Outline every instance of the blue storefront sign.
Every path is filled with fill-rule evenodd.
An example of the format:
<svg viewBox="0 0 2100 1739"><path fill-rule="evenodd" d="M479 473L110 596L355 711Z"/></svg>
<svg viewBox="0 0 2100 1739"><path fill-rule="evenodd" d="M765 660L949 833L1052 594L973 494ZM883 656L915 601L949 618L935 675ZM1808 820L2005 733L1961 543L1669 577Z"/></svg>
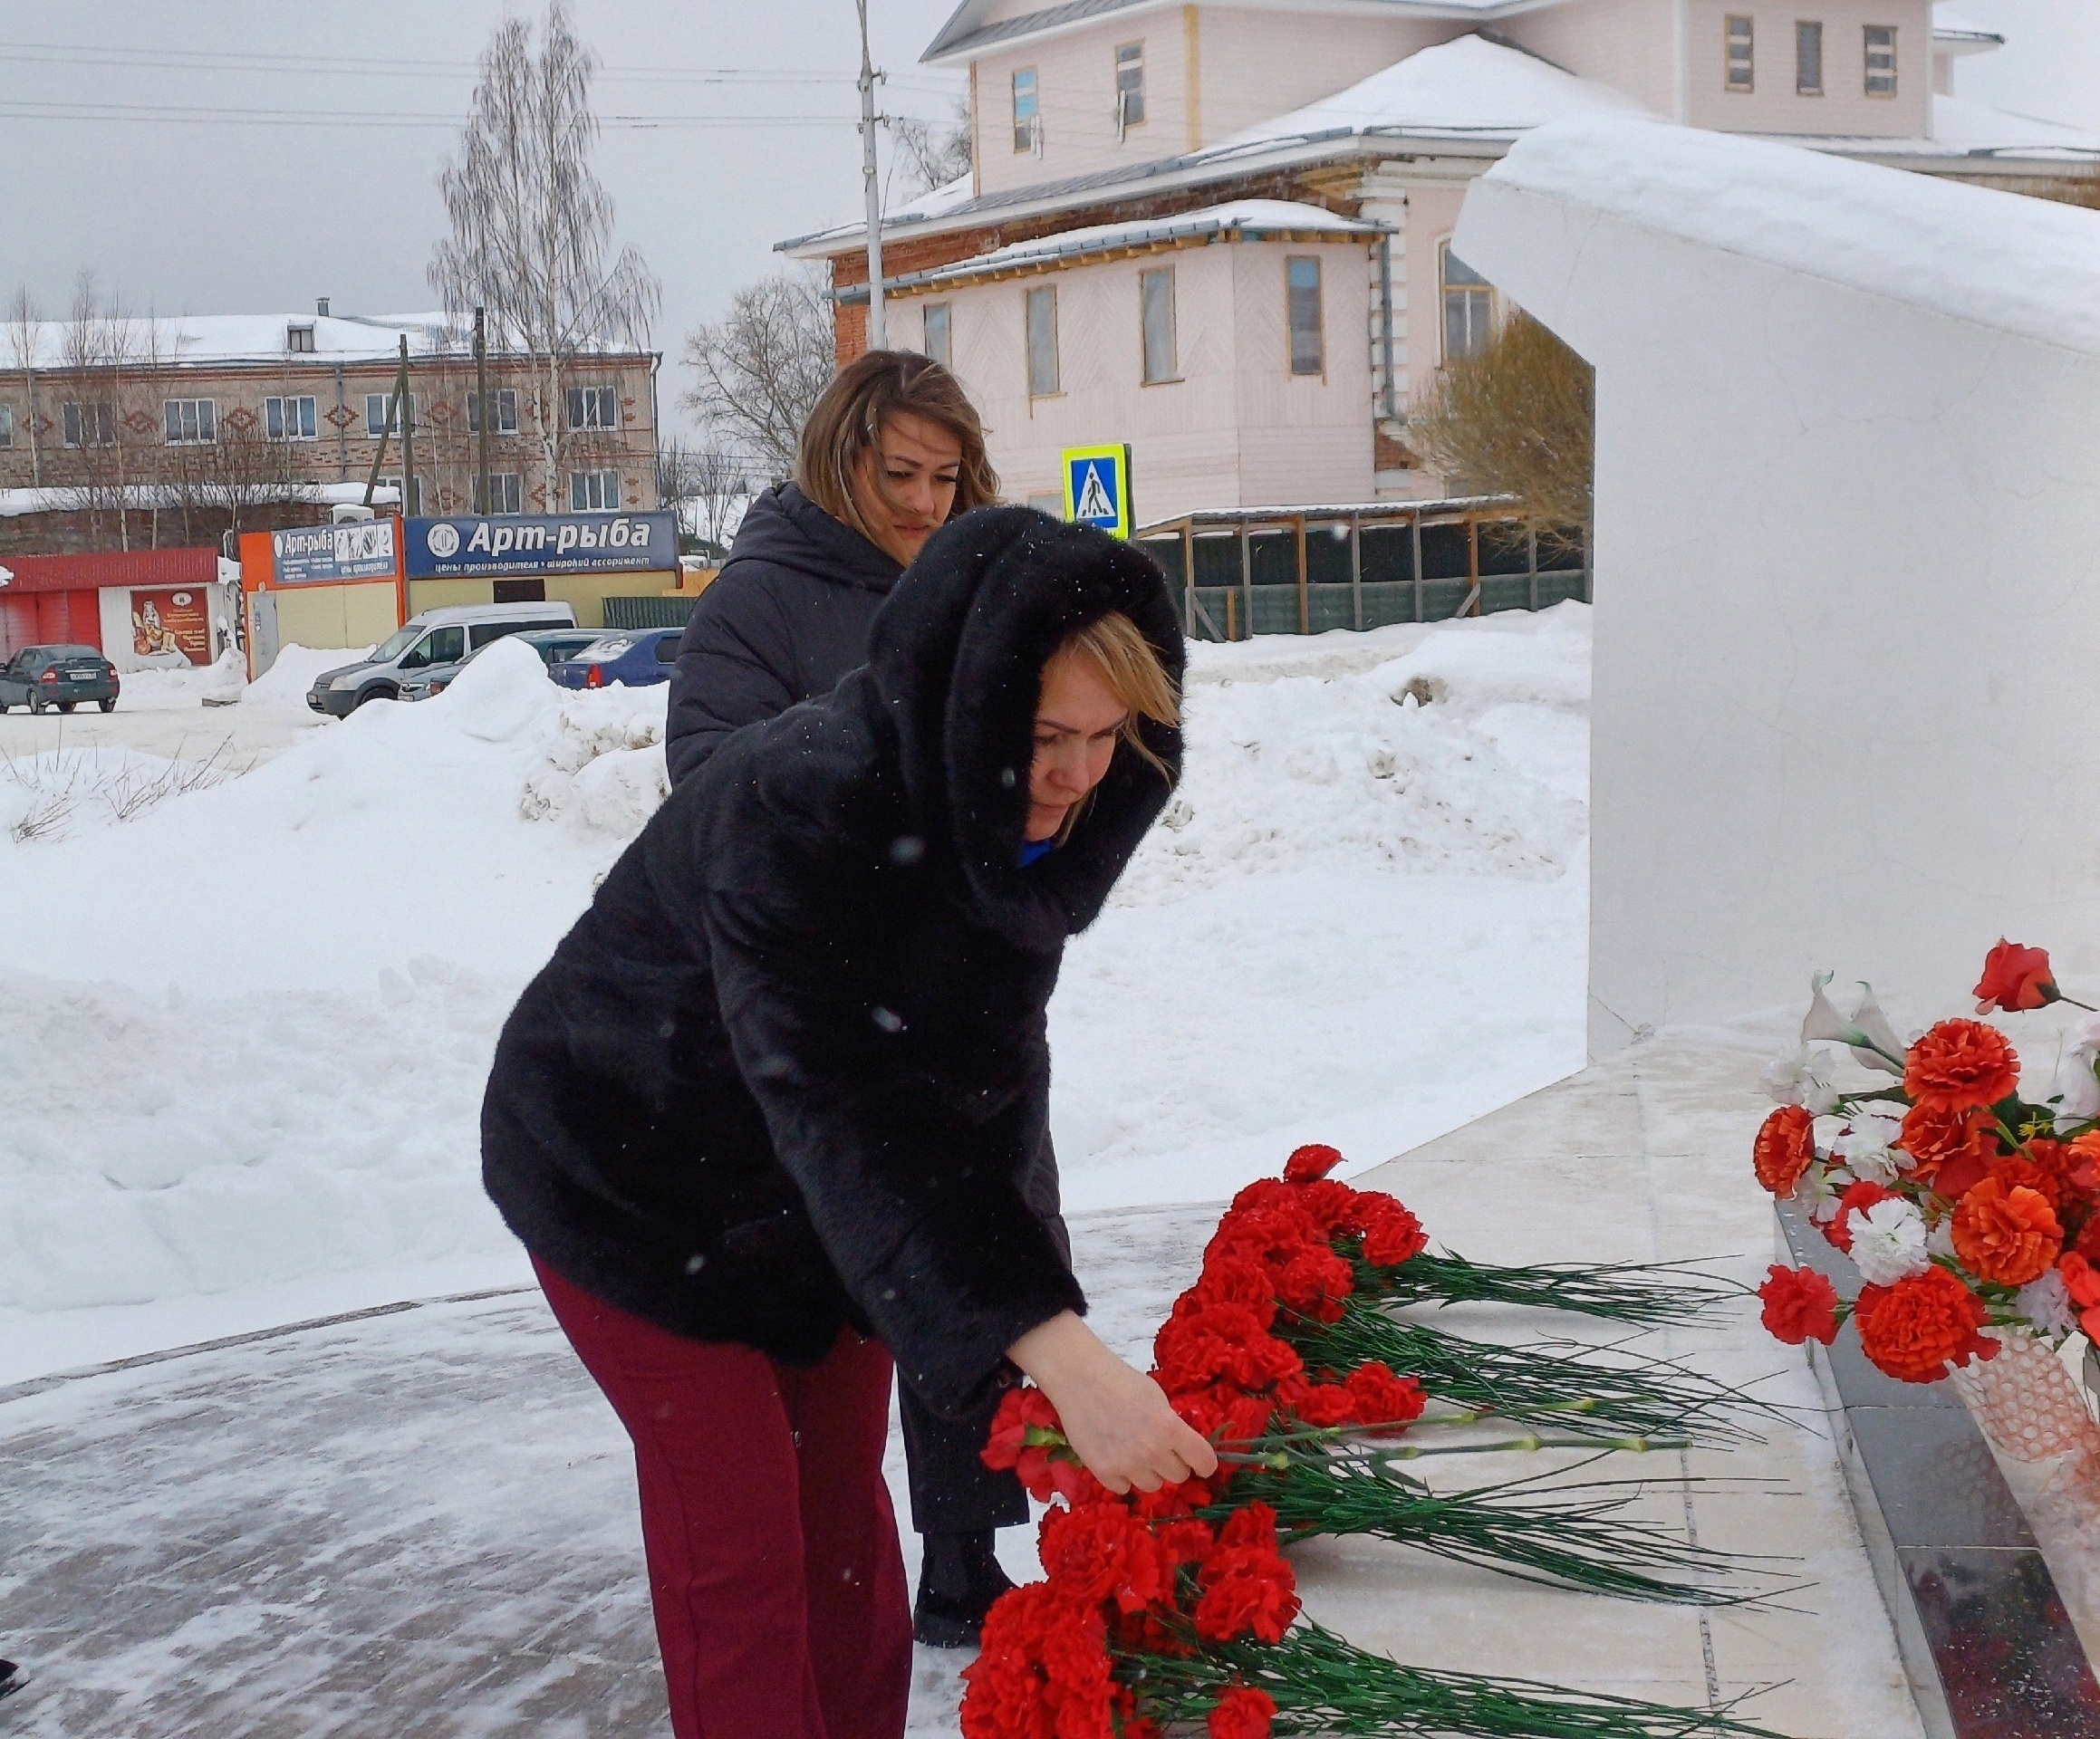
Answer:
<svg viewBox="0 0 2100 1739"><path fill-rule="evenodd" d="M394 577L396 571L395 523L390 517L271 533L273 582L282 586Z"/></svg>
<svg viewBox="0 0 2100 1739"><path fill-rule="evenodd" d="M678 569L676 519L671 513L483 517L461 516L410 518L405 522L407 575L411 579L472 577L483 574L555 574Z"/></svg>

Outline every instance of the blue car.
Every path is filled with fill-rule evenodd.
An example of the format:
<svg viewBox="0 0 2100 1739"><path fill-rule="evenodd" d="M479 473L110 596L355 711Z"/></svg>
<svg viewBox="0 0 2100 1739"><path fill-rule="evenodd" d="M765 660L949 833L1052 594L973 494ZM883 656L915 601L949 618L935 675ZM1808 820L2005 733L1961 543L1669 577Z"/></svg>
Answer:
<svg viewBox="0 0 2100 1739"><path fill-rule="evenodd" d="M618 684L637 687L668 681L678 659L683 627L607 631L592 644L567 658L550 663L549 673L556 683L574 688L595 689Z"/></svg>

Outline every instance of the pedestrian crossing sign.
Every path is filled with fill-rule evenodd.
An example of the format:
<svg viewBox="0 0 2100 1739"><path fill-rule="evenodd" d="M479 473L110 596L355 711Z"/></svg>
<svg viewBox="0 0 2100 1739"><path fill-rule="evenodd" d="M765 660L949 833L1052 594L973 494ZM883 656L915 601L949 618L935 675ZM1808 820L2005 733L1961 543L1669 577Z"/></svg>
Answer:
<svg viewBox="0 0 2100 1739"><path fill-rule="evenodd" d="M1062 456L1064 484L1064 516L1068 522L1089 524L1119 538L1128 538L1132 533L1131 450L1128 443L1064 449Z"/></svg>

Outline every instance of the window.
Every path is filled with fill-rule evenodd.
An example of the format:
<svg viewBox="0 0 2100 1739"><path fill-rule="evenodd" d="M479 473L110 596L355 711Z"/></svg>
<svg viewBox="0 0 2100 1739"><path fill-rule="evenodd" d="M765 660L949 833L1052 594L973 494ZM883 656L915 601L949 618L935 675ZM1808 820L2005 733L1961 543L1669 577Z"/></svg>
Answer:
<svg viewBox="0 0 2100 1739"><path fill-rule="evenodd" d="M1470 360L1483 351L1491 330L1493 292L1488 282L1451 250L1447 241L1440 249L1440 274L1443 325L1443 360L1447 363Z"/></svg>
<svg viewBox="0 0 2100 1739"><path fill-rule="evenodd" d="M422 513L423 487L422 481L419 476L405 498L396 495L401 504L400 510L407 515L415 516ZM378 485L400 492L402 486L401 476L381 476L377 480Z"/></svg>
<svg viewBox="0 0 2100 1739"><path fill-rule="evenodd" d="M62 408L63 441L65 447L111 447L116 444L114 405L108 401L88 403L66 402Z"/></svg>
<svg viewBox="0 0 2100 1739"><path fill-rule="evenodd" d="M1013 136L1015 152L1040 150L1041 134L1036 73L1033 69L1015 72L1012 76Z"/></svg>
<svg viewBox="0 0 2100 1739"><path fill-rule="evenodd" d="M605 469L570 473L570 511L577 513L619 512L621 504L621 476L617 470Z"/></svg>
<svg viewBox="0 0 2100 1739"><path fill-rule="evenodd" d="M924 354L944 367L952 368L951 312L949 303L939 303L927 305L924 315Z"/></svg>
<svg viewBox="0 0 2100 1739"><path fill-rule="evenodd" d="M1055 287L1044 286L1028 290L1026 302L1028 389L1031 398L1056 395L1059 391L1059 363L1056 328Z"/></svg>
<svg viewBox="0 0 2100 1739"><path fill-rule="evenodd" d="M164 401L165 437L168 445L197 445L210 444L216 441L216 403L208 399L172 399Z"/></svg>
<svg viewBox="0 0 2100 1739"><path fill-rule="evenodd" d="M1138 43L1117 46L1115 53L1116 122L1119 140L1128 127L1142 124L1145 119L1143 43Z"/></svg>
<svg viewBox="0 0 2100 1739"><path fill-rule="evenodd" d="M365 409L368 437L377 440L387 428L390 401L393 395L390 392L366 394ZM412 428L421 427L417 415L417 398L413 392L407 395L400 418L397 419L393 433L396 437L400 435L402 423Z"/></svg>
<svg viewBox="0 0 2100 1739"><path fill-rule="evenodd" d="M301 441L317 439L316 399L311 396L269 397L265 399L265 419L266 438L272 441Z"/></svg>
<svg viewBox="0 0 2100 1739"><path fill-rule="evenodd" d="M499 389L493 395L494 417L489 432L499 435L515 435L518 433L518 392L512 389ZM466 395L469 432L478 433L481 428L480 394L471 390Z"/></svg>
<svg viewBox="0 0 2100 1739"><path fill-rule="evenodd" d="M0 402L0 450L12 447L14 441L14 414L13 406Z"/></svg>
<svg viewBox="0 0 2100 1739"><path fill-rule="evenodd" d="M676 665L679 656L682 641L682 633L668 633L659 639L657 646L657 658L660 665Z"/></svg>
<svg viewBox="0 0 2100 1739"><path fill-rule="evenodd" d="M573 430L611 430L619 428L619 410L616 389L610 387L570 388L565 393L568 428Z"/></svg>
<svg viewBox="0 0 2100 1739"><path fill-rule="evenodd" d="M530 602L545 603L545 582L544 577L496 579L492 584L492 601L497 603ZM522 621L516 625L516 631L522 631L525 625Z"/></svg>
<svg viewBox="0 0 2100 1739"><path fill-rule="evenodd" d="M301 353L313 353L315 350L315 327L311 323L294 323L287 326L286 348L288 351Z"/></svg>
<svg viewBox="0 0 2100 1739"><path fill-rule="evenodd" d="M1754 90L1754 43L1752 17L1745 14L1729 14L1726 20L1726 89L1730 92L1749 93Z"/></svg>
<svg viewBox="0 0 2100 1739"><path fill-rule="evenodd" d="M492 515L516 515L522 513L522 475L515 472L500 473L491 472L489 478L489 493L493 505L485 505L480 501L481 485L478 476L474 479L473 491L477 513Z"/></svg>
<svg viewBox="0 0 2100 1739"><path fill-rule="evenodd" d="M400 658L398 668L404 670L416 669L458 663L466 657L466 628L462 625L451 625L434 629Z"/></svg>
<svg viewBox="0 0 2100 1739"><path fill-rule="evenodd" d="M1178 379L1173 269L1167 266L1140 273L1142 364L1142 379L1146 384L1167 382Z"/></svg>
<svg viewBox="0 0 2100 1739"><path fill-rule="evenodd" d="M1868 25L1864 27L1865 94L1870 97L1893 98L1897 93L1895 26Z"/></svg>
<svg viewBox="0 0 2100 1739"><path fill-rule="evenodd" d="M1286 259L1286 302L1291 372L1295 375L1316 375L1324 373L1324 340L1321 298L1321 265L1317 258L1304 256Z"/></svg>
<svg viewBox="0 0 2100 1739"><path fill-rule="evenodd" d="M1820 22L1797 21L1797 94L1817 96L1824 94L1823 77L1823 27Z"/></svg>

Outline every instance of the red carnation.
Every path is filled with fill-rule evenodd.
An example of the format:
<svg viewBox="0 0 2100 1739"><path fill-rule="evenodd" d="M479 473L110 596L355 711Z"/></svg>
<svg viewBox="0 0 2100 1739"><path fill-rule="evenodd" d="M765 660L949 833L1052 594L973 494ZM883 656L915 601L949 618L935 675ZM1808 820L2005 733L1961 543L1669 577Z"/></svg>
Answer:
<svg viewBox="0 0 2100 1739"><path fill-rule="evenodd" d="M1837 1294L1828 1280L1816 1271L1772 1265L1758 1294L1763 1302L1762 1322L1769 1333L1786 1344L1797 1345L1811 1338L1826 1346L1834 1341L1838 1327L1835 1312Z"/></svg>
<svg viewBox="0 0 2100 1739"><path fill-rule="evenodd" d="M1836 1212L1824 1229L1827 1241L1840 1250L1850 1254L1852 1242L1849 1220L1854 1212L1863 1213L1880 1202L1896 1198L1894 1192L1870 1179L1861 1179L1849 1186L1840 1197Z"/></svg>
<svg viewBox="0 0 2100 1739"><path fill-rule="evenodd" d="M1989 1320L1983 1302L1947 1269L1934 1265L1886 1287L1864 1289L1855 1313L1863 1352L1884 1374L1907 1382L1929 1383L1941 1379L1949 1362L1965 1366L1973 1358L1991 1359L1999 1350L1998 1343L1976 1333Z"/></svg>
<svg viewBox="0 0 2100 1739"><path fill-rule="evenodd" d="M1364 1197L1349 1186L1335 1179L1322 1179L1298 1187L1298 1207L1324 1236L1330 1238L1356 1228L1360 1203Z"/></svg>
<svg viewBox="0 0 2100 1739"><path fill-rule="evenodd" d="M1355 1398L1349 1388L1339 1383L1315 1383L1290 1378L1278 1385L1278 1398L1295 1417L1305 1425L1322 1429L1353 1424L1358 1417Z"/></svg>
<svg viewBox="0 0 2100 1739"><path fill-rule="evenodd" d="M1367 1425L1403 1425L1421 1416L1426 1401L1420 1383L1412 1377L1398 1377L1382 1362L1368 1361L1351 1370L1344 1382L1353 1401L1357 1423Z"/></svg>
<svg viewBox="0 0 2100 1739"><path fill-rule="evenodd" d="M1973 993L1979 998L1977 1012L1980 1015L1996 1009L2009 1013L2037 1009L2060 998L2047 950L2013 944L2001 937L1987 956L1981 979Z"/></svg>
<svg viewBox="0 0 2100 1739"><path fill-rule="evenodd" d="M1952 1019L1938 1023L1912 1045L1905 1058L1904 1087L1916 1105L1931 1104L1951 1111L1994 1104L2018 1090L2019 1060L2008 1040L1994 1028L1974 1020Z"/></svg>
<svg viewBox="0 0 2100 1739"><path fill-rule="evenodd" d="M1286 1306L1304 1317L1327 1323L1338 1321L1344 1313L1343 1301L1353 1291L1353 1273L1348 1262L1325 1246L1306 1245L1291 1257L1276 1277L1276 1296Z"/></svg>
<svg viewBox="0 0 2100 1739"><path fill-rule="evenodd" d="M1039 1537L1042 1561L1048 1575L1074 1599L1093 1605L1113 1598L1119 1608L1128 1612L1159 1602L1170 1592L1170 1571L1151 1531L1122 1504L1113 1502L1050 1509L1043 1518Z"/></svg>
<svg viewBox="0 0 2100 1739"><path fill-rule="evenodd" d="M1207 1728L1209 1739L1268 1739L1276 1705L1267 1694L1252 1686L1236 1686L1225 1691L1208 1716Z"/></svg>
<svg viewBox="0 0 2100 1739"><path fill-rule="evenodd" d="M1421 1253L1429 1242L1418 1218L1392 1196L1365 1196L1360 1208L1359 1224L1363 1231L1363 1251L1365 1261L1379 1267L1398 1267Z"/></svg>
<svg viewBox="0 0 2100 1739"><path fill-rule="evenodd" d="M1911 1180L1951 1199L1957 1199L1983 1177L1999 1151L1997 1119L1986 1106L1955 1109L1934 1101L1913 1105L1904 1116L1897 1145L1913 1158Z"/></svg>
<svg viewBox="0 0 2100 1739"><path fill-rule="evenodd" d="M1284 1172L1286 1181L1296 1184L1309 1183L1323 1177L1343 1160L1343 1155L1334 1147L1319 1144L1300 1146L1289 1155Z"/></svg>
<svg viewBox="0 0 2100 1739"><path fill-rule="evenodd" d="M1299 1610L1293 1571L1276 1547L1274 1511L1257 1502L1234 1513L1219 1531L1218 1545L1201 1566L1198 1580L1202 1591L1194 1617L1198 1636L1206 1641L1228 1641L1248 1631L1264 1642L1278 1642Z"/></svg>
<svg viewBox="0 0 2100 1739"><path fill-rule="evenodd" d="M1753 1167L1758 1182L1776 1197L1790 1196L1816 1157L1813 1138L1813 1114L1801 1105L1780 1106L1767 1117L1755 1138L1753 1147Z"/></svg>

